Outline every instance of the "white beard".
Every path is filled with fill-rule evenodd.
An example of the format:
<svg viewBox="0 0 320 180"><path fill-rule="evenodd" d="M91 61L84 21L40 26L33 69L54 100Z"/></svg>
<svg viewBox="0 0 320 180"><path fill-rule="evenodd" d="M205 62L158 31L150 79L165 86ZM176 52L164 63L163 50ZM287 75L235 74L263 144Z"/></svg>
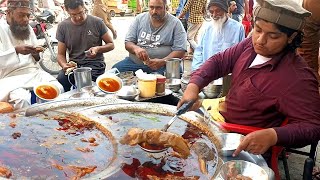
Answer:
<svg viewBox="0 0 320 180"><path fill-rule="evenodd" d="M212 24L213 28L213 32L217 34L221 34L222 32L222 30L223 26L227 19L227 17L225 14L224 16L218 19L217 20L213 19Z"/></svg>

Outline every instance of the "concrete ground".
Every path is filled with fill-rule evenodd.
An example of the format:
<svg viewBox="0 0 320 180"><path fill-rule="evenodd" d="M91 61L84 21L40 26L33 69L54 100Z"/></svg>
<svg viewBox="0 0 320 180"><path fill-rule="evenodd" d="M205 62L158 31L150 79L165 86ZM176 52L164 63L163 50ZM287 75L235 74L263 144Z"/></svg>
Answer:
<svg viewBox="0 0 320 180"><path fill-rule="evenodd" d="M105 60L107 64L107 69L111 69L112 65L125 58L128 54L124 47L124 39L128 29L130 25L134 18L133 16L127 16L123 17L113 17L112 22L118 34L118 38L114 41L115 45L115 49L111 52L105 53ZM295 154L290 154L288 160L290 175L291 179L296 180L301 180L303 171L304 162L307 156L303 156ZM185 61L185 69L186 71L190 71L191 61ZM285 179L282 163L282 161L279 161L281 172L283 179ZM318 154L316 165L320 167L320 158ZM306 152L309 148L303 148Z"/></svg>

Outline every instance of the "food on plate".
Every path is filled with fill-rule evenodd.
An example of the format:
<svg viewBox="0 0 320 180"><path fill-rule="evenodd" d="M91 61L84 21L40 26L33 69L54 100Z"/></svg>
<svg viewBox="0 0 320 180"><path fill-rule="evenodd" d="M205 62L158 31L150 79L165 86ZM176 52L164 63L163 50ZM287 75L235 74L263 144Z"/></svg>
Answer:
<svg viewBox="0 0 320 180"><path fill-rule="evenodd" d="M243 175L241 175L236 166L236 162L233 162L228 165L227 180L252 180L251 178Z"/></svg>
<svg viewBox="0 0 320 180"><path fill-rule="evenodd" d="M195 142L192 146L192 148L198 156L198 160L200 168L200 171L204 174L208 174L207 165L207 161L210 161L215 159L215 153L206 143L202 142Z"/></svg>
<svg viewBox="0 0 320 180"><path fill-rule="evenodd" d="M240 174L239 174L235 177L228 180L253 180L251 178Z"/></svg>
<svg viewBox="0 0 320 180"><path fill-rule="evenodd" d="M149 178L147 179L154 180L197 180L201 178L197 176L185 177L181 177L173 175L168 175L164 178L159 177L150 175L146 176Z"/></svg>
<svg viewBox="0 0 320 180"><path fill-rule="evenodd" d="M14 110L12 105L6 102L0 102L0 113L6 113L13 112L13 110Z"/></svg>
<svg viewBox="0 0 320 180"><path fill-rule="evenodd" d="M42 52L46 49L45 48L41 46L37 46L36 48L35 46L35 50L38 52Z"/></svg>
<svg viewBox="0 0 320 180"><path fill-rule="evenodd" d="M10 178L12 175L12 173L8 168L0 166L0 177Z"/></svg>
<svg viewBox="0 0 320 180"><path fill-rule="evenodd" d="M143 143L147 143L151 145L156 145L166 147L172 147L178 157L186 159L190 154L190 150L188 142L185 139L178 135L173 133L167 132L162 131L158 129L152 129L146 130L138 128L132 128L128 130L128 131L123 137L120 141L121 144L127 144L132 146Z"/></svg>

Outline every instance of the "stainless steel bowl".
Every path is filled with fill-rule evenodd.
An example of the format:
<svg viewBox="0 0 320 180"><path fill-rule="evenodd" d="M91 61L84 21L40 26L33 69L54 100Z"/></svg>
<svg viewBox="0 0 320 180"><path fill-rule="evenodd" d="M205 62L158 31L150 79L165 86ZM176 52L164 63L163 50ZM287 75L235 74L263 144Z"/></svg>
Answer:
<svg viewBox="0 0 320 180"><path fill-rule="evenodd" d="M235 160L231 161L228 161L223 164L220 169L216 179L227 180L232 178L236 178L237 176L241 176L241 175L252 179L253 180L268 180L268 175L266 171L261 167L253 163L247 161L239 160Z"/></svg>
<svg viewBox="0 0 320 180"><path fill-rule="evenodd" d="M171 78L173 79L167 79L166 82L166 87L174 92L179 92L179 91L181 87L181 79Z"/></svg>
<svg viewBox="0 0 320 180"><path fill-rule="evenodd" d="M185 91L190 80L191 74L186 72L182 75L181 82L181 89L183 93Z"/></svg>
<svg viewBox="0 0 320 180"><path fill-rule="evenodd" d="M212 83L209 84L205 87L203 88L202 92L205 94L206 98L210 98L209 99L213 98L217 98L222 92L222 85L215 85Z"/></svg>
<svg viewBox="0 0 320 180"><path fill-rule="evenodd" d="M236 133L223 133L219 136L221 137L222 149L221 149L224 156L232 156L233 153L237 148L241 141L241 140L244 136L244 135Z"/></svg>
<svg viewBox="0 0 320 180"><path fill-rule="evenodd" d="M134 87L132 86L123 86L116 94L118 98L128 100L134 100L136 96L138 96L140 93L140 91Z"/></svg>

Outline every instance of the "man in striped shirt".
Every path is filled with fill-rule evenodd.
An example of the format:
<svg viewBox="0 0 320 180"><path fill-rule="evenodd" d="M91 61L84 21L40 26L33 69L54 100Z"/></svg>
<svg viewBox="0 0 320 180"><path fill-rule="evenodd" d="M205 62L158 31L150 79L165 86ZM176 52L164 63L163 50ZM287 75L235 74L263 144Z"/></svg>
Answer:
<svg viewBox="0 0 320 180"><path fill-rule="evenodd" d="M181 13L178 17L179 19L183 18L186 13L189 12L188 26L187 33L187 38L191 48L193 53L193 51L197 46L196 37L198 32L201 27L204 20L204 18L203 18L206 11L206 0L188 0L187 3Z"/></svg>

